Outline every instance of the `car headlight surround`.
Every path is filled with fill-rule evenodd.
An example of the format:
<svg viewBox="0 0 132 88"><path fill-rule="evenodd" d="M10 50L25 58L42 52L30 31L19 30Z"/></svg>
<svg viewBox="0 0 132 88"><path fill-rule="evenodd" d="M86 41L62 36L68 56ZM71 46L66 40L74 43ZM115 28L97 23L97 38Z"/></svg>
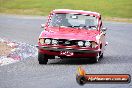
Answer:
<svg viewBox="0 0 132 88"><path fill-rule="evenodd" d="M44 43L47 44L51 44L51 39L45 39Z"/></svg>
<svg viewBox="0 0 132 88"><path fill-rule="evenodd" d="M54 39L52 40L52 44L58 44L58 40Z"/></svg>
<svg viewBox="0 0 132 88"><path fill-rule="evenodd" d="M88 41L86 41L85 44L86 47L88 47L92 44Z"/></svg>
<svg viewBox="0 0 132 88"><path fill-rule="evenodd" d="M44 44L44 39L42 38L39 39L40 44L44 45L42 44Z"/></svg>
<svg viewBox="0 0 132 88"><path fill-rule="evenodd" d="M82 41L78 41L78 45L81 46L85 45L84 44L84 42Z"/></svg>

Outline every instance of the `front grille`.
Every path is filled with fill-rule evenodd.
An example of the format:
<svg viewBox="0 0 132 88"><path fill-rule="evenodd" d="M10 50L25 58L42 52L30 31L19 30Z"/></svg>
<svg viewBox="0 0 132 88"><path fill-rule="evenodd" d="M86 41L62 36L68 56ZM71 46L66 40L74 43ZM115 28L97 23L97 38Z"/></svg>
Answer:
<svg viewBox="0 0 132 88"><path fill-rule="evenodd" d="M66 46L70 46L77 45L77 42L79 41L75 40L70 40L62 39L58 39L59 42L57 43L60 45Z"/></svg>

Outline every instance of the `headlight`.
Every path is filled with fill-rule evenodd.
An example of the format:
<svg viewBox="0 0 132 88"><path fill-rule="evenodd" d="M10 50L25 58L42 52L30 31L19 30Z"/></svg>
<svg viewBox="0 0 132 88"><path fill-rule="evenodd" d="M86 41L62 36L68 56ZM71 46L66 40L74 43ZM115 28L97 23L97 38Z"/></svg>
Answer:
<svg viewBox="0 0 132 88"><path fill-rule="evenodd" d="M44 39L42 38L39 39L40 44L44 44Z"/></svg>
<svg viewBox="0 0 132 88"><path fill-rule="evenodd" d="M97 47L97 43L95 42L90 43L92 44L92 48L96 48Z"/></svg>
<svg viewBox="0 0 132 88"><path fill-rule="evenodd" d="M58 41L56 40L52 40L52 44L58 44Z"/></svg>
<svg viewBox="0 0 132 88"><path fill-rule="evenodd" d="M90 46L92 44L88 41L86 41L85 44L85 46Z"/></svg>
<svg viewBox="0 0 132 88"><path fill-rule="evenodd" d="M84 45L83 41L79 41L78 44L79 46L83 46Z"/></svg>
<svg viewBox="0 0 132 88"><path fill-rule="evenodd" d="M51 40L49 39L45 39L45 44L50 44L51 42Z"/></svg>

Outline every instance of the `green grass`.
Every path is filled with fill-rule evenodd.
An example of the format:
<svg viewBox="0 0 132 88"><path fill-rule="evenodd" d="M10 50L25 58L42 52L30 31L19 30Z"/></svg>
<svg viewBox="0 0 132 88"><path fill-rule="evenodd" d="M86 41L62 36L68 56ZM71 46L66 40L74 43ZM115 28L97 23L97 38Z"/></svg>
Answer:
<svg viewBox="0 0 132 88"><path fill-rule="evenodd" d="M56 9L75 9L86 10L95 11L100 13L104 16L102 17L110 17L127 18L132 18L132 1L130 0L0 0L0 13L18 14L31 15L48 15L51 10Z"/></svg>

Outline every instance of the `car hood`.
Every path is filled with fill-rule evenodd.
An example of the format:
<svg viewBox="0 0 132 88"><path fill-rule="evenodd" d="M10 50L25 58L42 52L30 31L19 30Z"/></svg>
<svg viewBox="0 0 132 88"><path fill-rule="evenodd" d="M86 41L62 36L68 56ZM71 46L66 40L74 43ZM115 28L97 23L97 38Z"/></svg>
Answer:
<svg viewBox="0 0 132 88"><path fill-rule="evenodd" d="M41 38L48 38L61 39L76 40L87 40L96 41L96 37L99 33L99 31L95 30L89 30L76 28L64 27L49 27L45 30L47 31L42 31L40 35Z"/></svg>

